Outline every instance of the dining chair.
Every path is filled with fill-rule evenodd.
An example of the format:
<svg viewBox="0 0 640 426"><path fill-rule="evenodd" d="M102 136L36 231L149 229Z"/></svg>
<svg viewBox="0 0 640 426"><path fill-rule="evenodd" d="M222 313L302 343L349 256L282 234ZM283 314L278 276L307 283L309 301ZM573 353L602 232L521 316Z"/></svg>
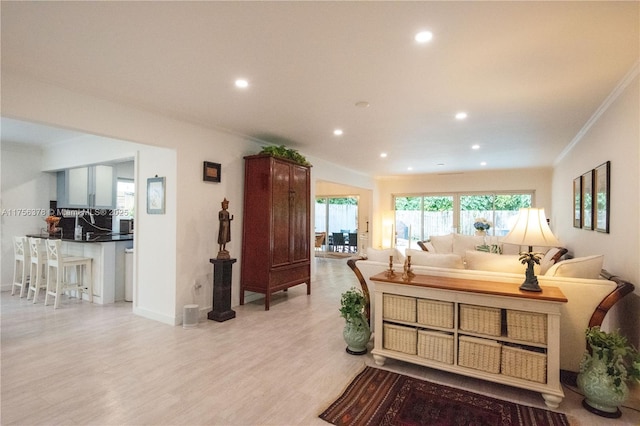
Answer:
<svg viewBox="0 0 640 426"><path fill-rule="evenodd" d="M348 242L349 251L352 252L357 252L358 250L358 237L357 233L349 233Z"/></svg>
<svg viewBox="0 0 640 426"><path fill-rule="evenodd" d="M315 247L316 251L320 251L322 250L322 246L325 245L325 238L326 234L325 232L315 233Z"/></svg>
<svg viewBox="0 0 640 426"><path fill-rule="evenodd" d="M345 238L343 233L334 233L336 232L332 233L333 245L333 251L338 251L337 248L340 247L340 251L344 253L345 247Z"/></svg>

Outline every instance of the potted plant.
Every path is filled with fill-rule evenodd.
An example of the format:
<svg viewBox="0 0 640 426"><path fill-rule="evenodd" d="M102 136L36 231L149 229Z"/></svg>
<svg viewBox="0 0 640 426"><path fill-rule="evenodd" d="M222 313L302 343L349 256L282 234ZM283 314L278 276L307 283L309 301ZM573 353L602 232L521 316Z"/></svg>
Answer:
<svg viewBox="0 0 640 426"><path fill-rule="evenodd" d="M473 225L476 230L476 235L479 236L485 236L487 231L490 229L491 225L490 221L489 223L485 218L476 218Z"/></svg>
<svg viewBox="0 0 640 426"><path fill-rule="evenodd" d="M608 332L602 331L599 326L586 328L585 334L588 346L580 365L580 372L577 378L578 387L584 394L583 406L588 410L603 417L616 418L621 416L621 412L618 407L627 399L629 391L627 384L633 381L640 383L640 354L636 348L630 344L625 336L620 335L618 331Z"/></svg>
<svg viewBox="0 0 640 426"><path fill-rule="evenodd" d="M296 150L287 148L283 145L278 146L274 145L272 146L266 146L261 149L260 154L268 154L276 157L288 159L294 161L294 162L304 166L311 166L308 160L301 154Z"/></svg>
<svg viewBox="0 0 640 426"><path fill-rule="evenodd" d="M371 334L370 328L364 312L366 300L364 294L359 290L353 287L341 295L341 304L340 311L341 315L346 321L345 327L343 331L343 336L347 345L346 351L351 354L356 355L361 355L367 352L366 346L370 338Z"/></svg>

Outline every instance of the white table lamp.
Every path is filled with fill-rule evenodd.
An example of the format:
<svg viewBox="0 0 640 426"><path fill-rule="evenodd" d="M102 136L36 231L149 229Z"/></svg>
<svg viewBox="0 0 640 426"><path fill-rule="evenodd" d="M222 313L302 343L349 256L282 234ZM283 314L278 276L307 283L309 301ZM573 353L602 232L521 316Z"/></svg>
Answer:
<svg viewBox="0 0 640 426"><path fill-rule="evenodd" d="M520 287L521 290L541 292L541 290L533 270L534 263L540 264L541 253L533 253L533 246L551 247L562 245L559 241L553 234L548 225L544 211L544 209L530 208L523 208L519 210L519 214L514 227L501 241L503 243L528 246L529 252L520 252L520 259L523 264L527 264L526 276L525 280Z"/></svg>

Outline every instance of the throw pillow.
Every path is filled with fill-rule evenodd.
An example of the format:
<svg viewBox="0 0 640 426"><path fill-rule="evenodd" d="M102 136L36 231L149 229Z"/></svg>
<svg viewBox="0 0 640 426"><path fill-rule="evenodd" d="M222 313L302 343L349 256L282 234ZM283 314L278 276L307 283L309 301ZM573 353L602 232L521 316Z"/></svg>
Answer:
<svg viewBox="0 0 640 426"><path fill-rule="evenodd" d="M452 253L453 249L453 234L447 234L449 235L437 236L430 236L429 241L433 247L436 253Z"/></svg>
<svg viewBox="0 0 640 426"><path fill-rule="evenodd" d="M423 241L425 242L421 242L423 247L423 251L426 251L432 253L436 253L435 247L434 247L432 243L428 241Z"/></svg>
<svg viewBox="0 0 640 426"><path fill-rule="evenodd" d="M543 275L548 271L548 269L556 263L558 259L558 254L564 249L556 247L552 247L552 248L548 250L542 258L540 262L540 274ZM566 250L563 251L566 252Z"/></svg>
<svg viewBox="0 0 640 426"><path fill-rule="evenodd" d="M595 255L590 256L570 259L559 262L549 268L545 275L549 276L570 277L575 278L598 279L603 266L604 255Z"/></svg>
<svg viewBox="0 0 640 426"><path fill-rule="evenodd" d="M435 253L412 251L406 254L411 256L411 266L426 266L456 269L464 269L464 264L461 257L455 254Z"/></svg>
<svg viewBox="0 0 640 426"><path fill-rule="evenodd" d="M390 256L393 256L394 263L404 263L404 257L398 250L394 248L382 249L377 249L370 247L368 247L366 252L368 260L385 263L388 264Z"/></svg>
<svg viewBox="0 0 640 426"><path fill-rule="evenodd" d="M488 253L472 250L474 251L467 251L465 255L466 269L473 270L477 270L493 272L500 272L521 274L524 276L527 266L522 264L519 259L520 255L501 255L492 253ZM534 274L539 274L540 267L536 264L534 267Z"/></svg>
<svg viewBox="0 0 640 426"><path fill-rule="evenodd" d="M487 244L483 244L483 245L476 246L476 250L482 252L498 254L502 254L502 248L497 244L490 244L492 245Z"/></svg>

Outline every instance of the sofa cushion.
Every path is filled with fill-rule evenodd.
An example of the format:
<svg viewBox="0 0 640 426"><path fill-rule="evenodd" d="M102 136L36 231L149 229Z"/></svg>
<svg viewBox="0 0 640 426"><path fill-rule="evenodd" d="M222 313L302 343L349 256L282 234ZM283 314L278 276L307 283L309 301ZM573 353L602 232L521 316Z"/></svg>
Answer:
<svg viewBox="0 0 640 426"><path fill-rule="evenodd" d="M575 278L598 279L603 266L604 255L594 255L592 256L582 257L561 261L550 267L544 276L568 277Z"/></svg>
<svg viewBox="0 0 640 426"><path fill-rule="evenodd" d="M395 248L381 249L376 249L368 246L366 253L368 261L369 260L378 262L389 263L389 257L393 255L393 263L404 263L404 256L400 251Z"/></svg>
<svg viewBox="0 0 640 426"><path fill-rule="evenodd" d="M481 245L485 243L484 237L480 236L467 235L459 234L453 234L453 247L452 252L462 257L465 257L467 251L476 249L476 246Z"/></svg>
<svg viewBox="0 0 640 426"><path fill-rule="evenodd" d="M435 236L430 236L429 241L433 247L436 253L452 253L453 249L453 234L447 234L449 235Z"/></svg>
<svg viewBox="0 0 640 426"><path fill-rule="evenodd" d="M472 250L466 252L465 257L466 269L473 270L510 273L520 274L524 275L526 271L526 266L521 263L519 259L520 255L503 255ZM534 267L534 273L539 274L540 267L536 264Z"/></svg>
<svg viewBox="0 0 640 426"><path fill-rule="evenodd" d="M411 266L428 266L444 268L459 269L464 269L465 267L462 259L463 258L456 254L422 252L420 251L411 250L406 252L406 256L411 256Z"/></svg>

